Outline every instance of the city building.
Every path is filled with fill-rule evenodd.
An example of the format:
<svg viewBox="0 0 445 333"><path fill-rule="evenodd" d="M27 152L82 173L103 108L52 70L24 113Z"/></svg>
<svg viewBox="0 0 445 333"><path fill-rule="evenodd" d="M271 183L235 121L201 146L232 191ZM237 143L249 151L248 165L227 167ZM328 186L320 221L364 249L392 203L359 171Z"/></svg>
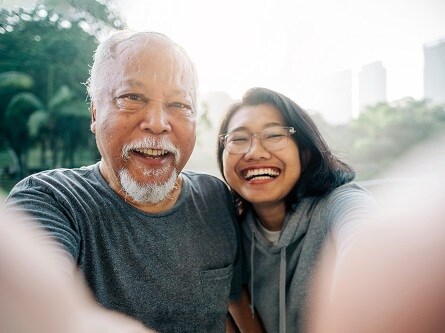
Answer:
<svg viewBox="0 0 445 333"><path fill-rule="evenodd" d="M367 107L376 105L376 104L387 101L386 78L386 70L383 66L382 61L377 61L363 66L358 74L358 107L360 113L366 110Z"/></svg>
<svg viewBox="0 0 445 333"><path fill-rule="evenodd" d="M321 112L326 121L332 124L342 124L346 123L352 119L352 71L348 69L336 73L323 82L322 92L321 96L323 96L321 103Z"/></svg>
<svg viewBox="0 0 445 333"><path fill-rule="evenodd" d="M445 38L437 41L425 44L424 45L424 97L436 104L445 104Z"/></svg>

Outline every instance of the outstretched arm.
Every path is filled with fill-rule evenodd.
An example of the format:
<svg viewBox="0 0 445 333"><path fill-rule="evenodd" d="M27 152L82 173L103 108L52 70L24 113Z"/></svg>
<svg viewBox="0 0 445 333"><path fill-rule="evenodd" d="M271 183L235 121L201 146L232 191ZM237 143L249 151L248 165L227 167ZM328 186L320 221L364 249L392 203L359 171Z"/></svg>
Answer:
<svg viewBox="0 0 445 333"><path fill-rule="evenodd" d="M56 333L60 332L73 333L98 333L103 332L114 333L148 333L153 331L147 329L140 323L122 314L108 310L100 306L93 298L68 254L58 246L46 232L35 223L30 222L25 216L18 213L5 212L0 205L0 332Z"/></svg>
<svg viewBox="0 0 445 333"><path fill-rule="evenodd" d="M338 247L338 242L331 241L325 249L314 284L308 333L328 333L332 332L353 333L392 333L396 332L411 333L432 333L445 331L445 320L442 312L445 307L445 261L443 255L445 248L445 197L443 189L445 182L437 180L436 184L432 182L406 188L388 188L379 201L382 205L381 212L368 223L361 225L347 245Z"/></svg>

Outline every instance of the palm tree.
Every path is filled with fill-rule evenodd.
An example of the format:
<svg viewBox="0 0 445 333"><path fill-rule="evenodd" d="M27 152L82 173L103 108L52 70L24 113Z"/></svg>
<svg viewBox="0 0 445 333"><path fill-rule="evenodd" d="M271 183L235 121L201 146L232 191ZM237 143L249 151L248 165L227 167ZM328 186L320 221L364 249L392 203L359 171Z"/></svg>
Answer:
<svg viewBox="0 0 445 333"><path fill-rule="evenodd" d="M7 106L4 119L6 128L5 132L8 145L13 156L13 160L15 163L14 169L18 177L21 178L27 174L27 161L28 151L31 145L31 138L28 129L28 120L31 114L35 111L43 108L43 104L41 102L34 94L27 92L22 92L15 95L11 100Z"/></svg>
<svg viewBox="0 0 445 333"><path fill-rule="evenodd" d="M25 176L28 171L28 151L34 144L38 144L40 148L40 158L41 168L55 167L59 161L59 151L65 152L63 158L73 164L75 149L85 141L78 129L79 116L84 121L90 118L86 104L73 99L74 95L69 87L62 85L49 99L47 105L37 96L31 92L19 91L18 89L30 89L33 85L33 79L25 73L16 72L0 73L0 86L16 93L9 99L3 98L2 102L7 104L3 117L3 134L6 145L14 164L13 169L19 179ZM47 157L50 152L50 158Z"/></svg>
<svg viewBox="0 0 445 333"><path fill-rule="evenodd" d="M23 129L21 126L23 119L29 109L33 107L39 107L36 103L35 99L28 95L16 95L31 88L34 83L32 77L25 73L16 71L0 72L0 147L6 148L14 164L12 172L23 173L22 167L25 157L23 154L23 148L26 151L27 142L21 146L19 140L23 135ZM14 110L17 110L17 123L12 115L16 113ZM17 150L12 147L17 145Z"/></svg>

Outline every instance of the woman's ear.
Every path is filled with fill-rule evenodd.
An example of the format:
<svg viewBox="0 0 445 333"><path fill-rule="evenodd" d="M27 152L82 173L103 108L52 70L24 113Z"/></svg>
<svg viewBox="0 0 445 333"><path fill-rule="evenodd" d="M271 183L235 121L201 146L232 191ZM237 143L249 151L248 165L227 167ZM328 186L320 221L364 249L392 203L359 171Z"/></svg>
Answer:
<svg viewBox="0 0 445 333"><path fill-rule="evenodd" d="M90 102L90 106L91 120L90 128L91 132L95 133L96 129L96 110L95 106L93 102Z"/></svg>
<svg viewBox="0 0 445 333"><path fill-rule="evenodd" d="M306 150L301 153L301 167L302 171L306 168L310 161L311 157L311 152L308 150Z"/></svg>

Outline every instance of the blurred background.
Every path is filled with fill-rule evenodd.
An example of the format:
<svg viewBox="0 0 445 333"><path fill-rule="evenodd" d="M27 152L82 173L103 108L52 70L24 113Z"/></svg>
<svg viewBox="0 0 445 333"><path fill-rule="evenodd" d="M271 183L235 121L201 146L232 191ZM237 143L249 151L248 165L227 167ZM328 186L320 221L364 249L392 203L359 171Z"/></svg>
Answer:
<svg viewBox="0 0 445 333"><path fill-rule="evenodd" d="M216 132L224 110L252 86L264 86L287 94L312 115L328 142L337 154L356 168L358 180L370 187L386 182L441 175L445 166L445 2L441 0L318 0L310 1L288 0L228 0L224 1L182 0L78 0L16 1L0 0L0 191L6 194L17 181L34 172L55 167L73 167L91 164L99 159L93 136L89 129L90 116L85 86L94 51L99 41L114 30L128 28L159 31L166 34L184 47L196 63L200 79L200 115L197 146L186 168L220 176L216 166ZM413 161L416 169L409 168Z"/></svg>

